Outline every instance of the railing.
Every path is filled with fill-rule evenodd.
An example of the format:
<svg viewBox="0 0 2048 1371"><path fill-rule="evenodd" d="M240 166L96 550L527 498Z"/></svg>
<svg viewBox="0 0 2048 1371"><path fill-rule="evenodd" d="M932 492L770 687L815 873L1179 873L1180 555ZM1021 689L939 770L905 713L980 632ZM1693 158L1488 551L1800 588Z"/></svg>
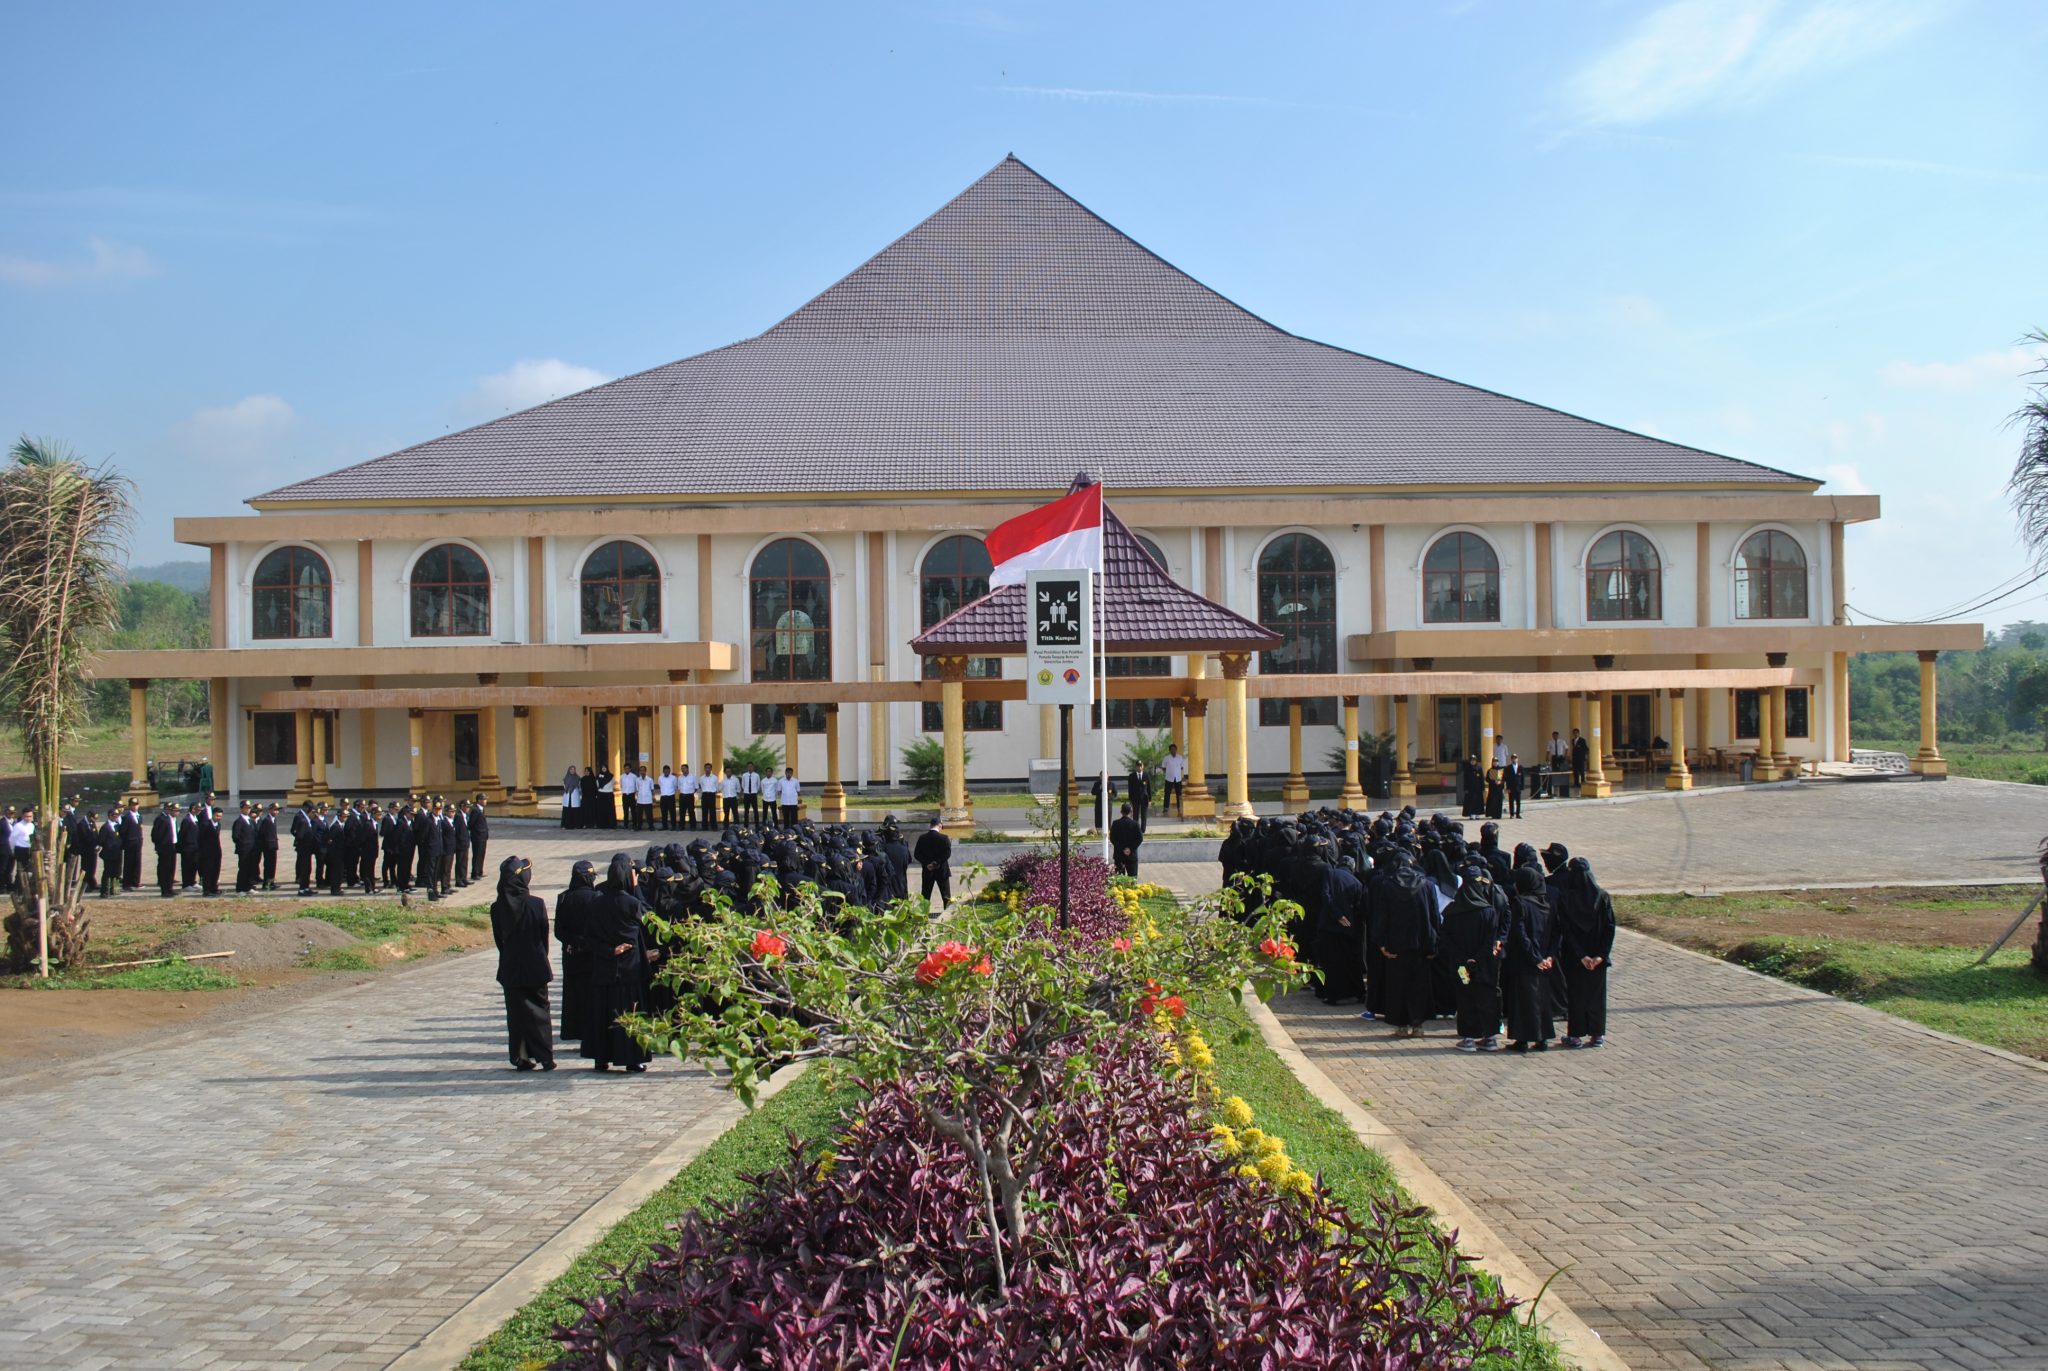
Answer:
<svg viewBox="0 0 2048 1371"><path fill-rule="evenodd" d="M1904 773L1910 770L1908 756L1903 753L1870 749L1852 749L1850 755L1851 764L1886 773Z"/></svg>

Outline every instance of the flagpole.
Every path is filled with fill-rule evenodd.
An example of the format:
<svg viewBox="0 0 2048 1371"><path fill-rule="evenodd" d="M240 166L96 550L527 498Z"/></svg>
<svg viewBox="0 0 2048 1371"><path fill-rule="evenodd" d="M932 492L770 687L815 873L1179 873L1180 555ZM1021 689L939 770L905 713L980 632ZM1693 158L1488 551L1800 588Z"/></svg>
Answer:
<svg viewBox="0 0 2048 1371"><path fill-rule="evenodd" d="M1114 816L1109 778L1109 720L1106 659L1107 628L1106 613L1098 613L1098 678L1100 697L1101 772L1099 777L1102 797L1102 853L1105 863L1114 866L1109 828ZM1101 519L1097 548L1097 611L1106 611L1107 555L1106 551L1108 519L1106 501L1106 488L1098 481Z"/></svg>

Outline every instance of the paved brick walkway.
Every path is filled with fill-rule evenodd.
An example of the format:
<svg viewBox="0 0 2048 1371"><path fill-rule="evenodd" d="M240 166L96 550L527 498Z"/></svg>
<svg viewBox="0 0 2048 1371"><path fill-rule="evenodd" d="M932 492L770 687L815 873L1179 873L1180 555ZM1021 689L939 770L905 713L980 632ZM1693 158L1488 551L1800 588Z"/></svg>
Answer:
<svg viewBox="0 0 2048 1371"><path fill-rule="evenodd" d="M520 1075L507 1067L494 957L486 952L389 973L283 1012L73 1065L10 1088L0 1166L10 1213L0 1236L0 1365L47 1367L381 1368L709 1112L733 1108L702 1074L657 1062L645 1076L590 1073L570 1049L557 1073ZM503 827L493 855L537 854L537 886L559 886L574 855L610 855L586 836ZM488 883L457 894L489 898Z"/></svg>
<svg viewBox="0 0 2048 1371"><path fill-rule="evenodd" d="M1445 1033L1408 1043L1301 995L1274 1006L1304 1052L1419 1152L1540 1274L1566 1267L1554 1288L1639 1371L1661 1368L1840 1368L1844 1371L2048 1367L2048 1190L2048 1073L1918 1031L1899 1022L1626 932L1617 948L1609 1048L1522 1058L1455 1054ZM2029 877L2029 850L2048 826L2048 795L2017 787L1954 780L1942 786L1855 785L1609 806L1560 807L1524 822L1535 842L1561 837L1616 885ZM1158 866L1151 876L1187 891L1214 887L1214 866Z"/></svg>

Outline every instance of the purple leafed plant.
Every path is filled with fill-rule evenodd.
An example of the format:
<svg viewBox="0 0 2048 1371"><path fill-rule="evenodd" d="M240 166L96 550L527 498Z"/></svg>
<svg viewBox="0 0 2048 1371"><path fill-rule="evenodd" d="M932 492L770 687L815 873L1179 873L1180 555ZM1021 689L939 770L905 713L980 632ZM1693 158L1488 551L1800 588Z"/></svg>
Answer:
<svg viewBox="0 0 2048 1371"><path fill-rule="evenodd" d="M998 1295L983 1193L962 1150L926 1125L918 1081L884 1084L856 1115L825 1166L806 1158L800 1145L741 1202L687 1218L645 1269L592 1298L576 1325L558 1330L564 1368L663 1367L902 1368L906 1371L1007 1371L1011 1368L1287 1368L1398 1371L1462 1367L1503 1350L1492 1333L1509 1309L1486 1295L1448 1239L1426 1234L1411 1214L1379 1207L1355 1217L1318 1189L1303 1201L1239 1177L1211 1146L1183 1077L1166 1075L1156 1034L1135 1027L1096 1047L1083 1072L1046 1071L1045 1186L1026 1238L1007 1238L1008 1296Z"/></svg>
<svg viewBox="0 0 2048 1371"><path fill-rule="evenodd" d="M1099 942L1126 932L1127 920L1110 895L1111 866L1098 857L1070 855L1069 888L1070 929L1082 942ZM1021 886L1024 907L1058 909L1060 885L1059 861L1056 855L1033 851L1011 857L1000 868L1000 881Z"/></svg>

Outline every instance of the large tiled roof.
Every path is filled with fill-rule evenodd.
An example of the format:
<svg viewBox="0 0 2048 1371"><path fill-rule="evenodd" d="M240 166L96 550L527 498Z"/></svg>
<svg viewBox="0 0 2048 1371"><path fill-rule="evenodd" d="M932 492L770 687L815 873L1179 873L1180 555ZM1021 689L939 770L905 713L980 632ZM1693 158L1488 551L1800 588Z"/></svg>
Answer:
<svg viewBox="0 0 2048 1371"><path fill-rule="evenodd" d="M1077 469L1094 472L1111 490L1479 484L1808 483L1807 478L1643 436L1295 336L1268 324L1150 253L1011 156L885 250L763 334L257 497L266 501L645 496L695 498L800 492L933 494L1061 489Z"/></svg>
<svg viewBox="0 0 2048 1371"><path fill-rule="evenodd" d="M1103 541L1104 573L1101 620L1106 652L1111 656L1191 652L1255 651L1279 646L1282 636L1179 585L1145 550L1121 519L1105 504ZM1021 654L1025 651L1026 586L1004 585L950 615L912 640L912 650L923 655Z"/></svg>

